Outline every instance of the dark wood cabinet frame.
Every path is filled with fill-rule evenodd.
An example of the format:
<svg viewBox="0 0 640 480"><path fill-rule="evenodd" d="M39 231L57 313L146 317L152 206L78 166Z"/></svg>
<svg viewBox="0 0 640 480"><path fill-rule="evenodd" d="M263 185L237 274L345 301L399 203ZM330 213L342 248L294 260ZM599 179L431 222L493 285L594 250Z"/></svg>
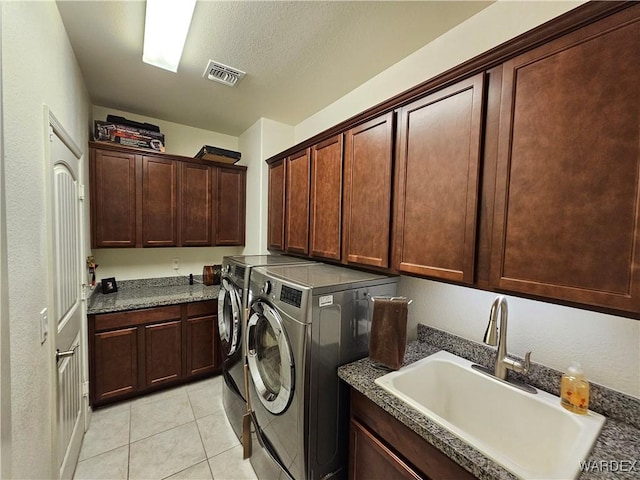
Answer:
<svg viewBox="0 0 640 480"><path fill-rule="evenodd" d="M94 407L145 394L160 389L207 377L219 373L222 365L222 357L217 326L217 299L198 302L103 314L88 315L90 403Z"/></svg>
<svg viewBox="0 0 640 480"><path fill-rule="evenodd" d="M388 115L400 113L410 105L453 88L479 75L485 76L482 91L482 108L477 175L476 206L467 204L467 222L464 245L464 261L450 272L440 272L404 263L400 254L403 239L402 218L404 211L396 205L391 223L397 227L390 229L392 265L353 261L343 247L340 258L327 258L331 261L389 273L415 275L492 291L510 293L529 298L617 315L640 319L640 280L639 251L640 199L625 190L624 199L604 199L610 211L625 212L625 226L615 229L614 235L632 246L622 248L622 253L609 255L618 266L608 268L597 255L597 248L591 249L584 261L595 267L582 269L595 279L602 272L603 278L591 283L580 279L580 268L565 276L559 263L556 276L547 278L535 272L536 265L507 262L518 254L510 242L506 225L510 198L509 181L512 162L508 155L513 139L505 129L510 127L514 107L510 97L515 87L514 78L521 62L535 62L536 55L551 55L566 50L571 55L570 49L585 36L595 39L623 25L636 29L640 18L640 5L636 2L590 2L576 8L336 125L268 159L267 163L271 165L300 152L308 151L337 136L347 136L350 130ZM404 173L401 156L401 145L397 145L394 156L393 203L403 196L398 180ZM640 158L626 152L625 178L635 178ZM616 250L616 242L607 240L605 232L594 237L601 249ZM638 115L626 107L620 115L627 117L629 125L637 125ZM582 237L583 245L590 230L576 221L574 226ZM549 239L542 239L549 244L541 247L545 256L554 254ZM394 136L397 143L402 140L402 118L398 118L398 133ZM618 43L611 41L598 51L614 49ZM304 232L290 233L291 224L286 223L284 235L299 235ZM522 215L516 225L523 225L522 236L528 227ZM309 251L290 249L291 253L313 256ZM593 217L595 222L603 212L600 208ZM343 203L348 200L348 193L343 191ZM623 41L635 38L633 34L628 34ZM558 200L563 196L549 190ZM575 88L579 87L581 79L575 79ZM290 187L287 183L285 187L285 197ZM580 65L578 54L574 63ZM638 78L630 73L626 78ZM635 209L636 217L629 213ZM517 248L525 248L523 242Z"/></svg>
<svg viewBox="0 0 640 480"><path fill-rule="evenodd" d="M246 167L159 153L105 142L89 142L90 150L91 248L206 246L241 246L245 244L246 204Z"/></svg>

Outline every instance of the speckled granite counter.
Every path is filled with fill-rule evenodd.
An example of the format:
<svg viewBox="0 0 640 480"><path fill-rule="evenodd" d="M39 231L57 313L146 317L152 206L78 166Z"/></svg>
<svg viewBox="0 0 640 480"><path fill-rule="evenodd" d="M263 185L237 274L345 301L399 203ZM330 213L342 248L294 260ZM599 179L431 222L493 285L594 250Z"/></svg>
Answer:
<svg viewBox="0 0 640 480"><path fill-rule="evenodd" d="M640 478L640 400L592 383L592 409L606 416L607 420L587 461L593 471L581 473L580 480L603 479L618 479L631 480ZM366 358L338 368L339 377L445 454L480 479L492 479L509 480L517 478L502 467L375 384L373 380L387 373L373 366ZM446 350L475 362L488 365L493 363L492 350L485 346L420 324L418 330L419 340L409 343L405 356L405 366L440 350ZM527 380L536 387L558 396L559 372L536 364Z"/></svg>
<svg viewBox="0 0 640 480"><path fill-rule="evenodd" d="M199 282L202 276L193 276L196 280L193 285L189 285L189 280L185 277L170 277L150 279L118 281L118 292L107 294L102 293L98 284L88 300L88 314L94 314L107 313L144 308L217 299L219 291L219 286L206 286Z"/></svg>

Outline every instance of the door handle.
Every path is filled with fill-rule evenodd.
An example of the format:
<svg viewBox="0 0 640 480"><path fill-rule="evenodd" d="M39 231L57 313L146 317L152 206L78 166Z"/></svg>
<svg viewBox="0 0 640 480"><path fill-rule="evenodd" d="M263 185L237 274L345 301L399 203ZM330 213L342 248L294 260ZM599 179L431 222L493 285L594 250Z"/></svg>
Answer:
<svg viewBox="0 0 640 480"><path fill-rule="evenodd" d="M73 346L71 350L61 352L59 349L56 349L56 355L55 353L56 361L57 362L62 358L70 357L70 356L74 355L79 345L80 344L77 344Z"/></svg>

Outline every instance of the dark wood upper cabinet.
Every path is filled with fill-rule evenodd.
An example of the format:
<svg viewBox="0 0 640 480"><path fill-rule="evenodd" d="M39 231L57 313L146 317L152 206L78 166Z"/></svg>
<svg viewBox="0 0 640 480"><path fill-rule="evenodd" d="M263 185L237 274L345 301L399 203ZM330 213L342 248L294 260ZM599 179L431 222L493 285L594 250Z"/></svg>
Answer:
<svg viewBox="0 0 640 480"><path fill-rule="evenodd" d="M436 92L402 108L399 113L399 141L396 171L395 266L399 271L466 283L474 283L475 248L484 84L484 72Z"/></svg>
<svg viewBox="0 0 640 480"><path fill-rule="evenodd" d="M340 134L316 145L311 149L312 157L310 228L310 255L314 257L339 260L341 256L341 217L342 195L343 151L342 135Z"/></svg>
<svg viewBox="0 0 640 480"><path fill-rule="evenodd" d="M632 8L606 18L506 62L503 71L494 229L491 266L491 280L494 288L627 311L640 312L640 205L639 194L640 164L640 59L640 22L637 8Z"/></svg>
<svg viewBox="0 0 640 480"><path fill-rule="evenodd" d="M238 245L244 245L245 241L245 208L246 170L242 170L227 168L217 168L216 177L216 192L217 198L215 206L214 220L216 224L215 245L225 246Z"/></svg>
<svg viewBox="0 0 640 480"><path fill-rule="evenodd" d="M90 165L91 197L91 217L92 247L97 248L130 247L136 247L136 188L137 184L136 155L132 153L92 150Z"/></svg>
<svg viewBox="0 0 640 480"><path fill-rule="evenodd" d="M268 209L268 248L274 250L284 250L285 228L285 192L286 170L286 161L282 159L269 165L269 186Z"/></svg>
<svg viewBox="0 0 640 480"><path fill-rule="evenodd" d="M290 156L286 160L286 178L285 251L292 253L309 254L309 216L310 190L310 149L305 150Z"/></svg>
<svg viewBox="0 0 640 480"><path fill-rule="evenodd" d="M145 369L145 379L144 386L150 387L165 383L172 383L182 377L182 352L181 329L181 322L178 318L178 320L145 326L144 330L145 348L145 361L144 365Z"/></svg>
<svg viewBox="0 0 640 480"><path fill-rule="evenodd" d="M383 116L353 128L345 133L343 204L343 247L342 258L344 262L385 268L389 266L393 154L394 114L389 113Z"/></svg>
<svg viewBox="0 0 640 480"><path fill-rule="evenodd" d="M179 244L183 246L210 246L212 242L212 193L211 166L186 163L180 163L179 180L179 199L180 205L178 218L180 235Z"/></svg>
<svg viewBox="0 0 640 480"><path fill-rule="evenodd" d="M177 246L177 166L176 161L147 156L143 156L142 161L143 178L142 183L142 232L143 246Z"/></svg>
<svg viewBox="0 0 640 480"><path fill-rule="evenodd" d="M155 154L140 149L101 142L90 142L91 235L93 248L134 247L169 247L180 246L245 245L245 213L246 167L209 162L202 160L159 153Z"/></svg>

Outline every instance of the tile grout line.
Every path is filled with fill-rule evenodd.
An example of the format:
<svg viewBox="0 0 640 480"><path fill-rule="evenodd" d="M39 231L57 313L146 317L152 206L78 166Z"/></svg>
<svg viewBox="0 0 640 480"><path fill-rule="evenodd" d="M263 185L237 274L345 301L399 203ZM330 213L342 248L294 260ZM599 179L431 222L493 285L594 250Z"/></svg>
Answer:
<svg viewBox="0 0 640 480"><path fill-rule="evenodd" d="M209 460L200 429L196 416L196 413L191 402L191 396L189 395L189 391L187 391L187 398L188 396L190 407L191 405L192 412L198 433L205 456L205 461L207 462L207 466L211 475L212 480L214 478L213 474Z"/></svg>
<svg viewBox="0 0 640 480"><path fill-rule="evenodd" d="M127 472L126 476L127 480L129 480L130 474L131 452L131 434L132 412L132 403L130 400L129 405L129 437L127 461Z"/></svg>

